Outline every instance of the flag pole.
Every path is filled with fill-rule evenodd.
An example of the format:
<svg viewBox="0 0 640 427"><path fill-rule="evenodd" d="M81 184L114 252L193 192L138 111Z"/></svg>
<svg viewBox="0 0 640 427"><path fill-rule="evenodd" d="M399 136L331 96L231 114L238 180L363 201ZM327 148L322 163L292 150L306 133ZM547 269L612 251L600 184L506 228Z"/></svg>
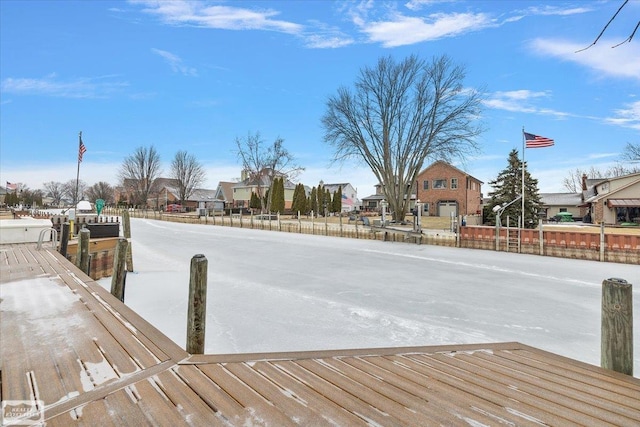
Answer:
<svg viewBox="0 0 640 427"><path fill-rule="evenodd" d="M79 184L79 179L80 161L81 163L80 155L78 155L77 168L76 186L74 194L74 206L73 204L74 209L77 209L78 196ZM80 131L79 134L79 148L78 152L79 154L81 149L82 143L82 131Z"/></svg>
<svg viewBox="0 0 640 427"><path fill-rule="evenodd" d="M525 207L525 139L524 125L522 128L522 181L521 213L521 223L520 227L524 229Z"/></svg>

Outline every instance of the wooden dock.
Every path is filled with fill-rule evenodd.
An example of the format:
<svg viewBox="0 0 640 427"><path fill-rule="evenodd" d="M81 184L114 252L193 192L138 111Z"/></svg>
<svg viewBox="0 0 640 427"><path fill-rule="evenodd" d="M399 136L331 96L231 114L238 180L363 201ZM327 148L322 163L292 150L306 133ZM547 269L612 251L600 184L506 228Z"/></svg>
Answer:
<svg viewBox="0 0 640 427"><path fill-rule="evenodd" d="M2 402L35 401L40 419L48 426L143 425L250 426L301 426L545 425L640 426L640 380L517 343L258 354L190 355L50 248L36 250L36 244L0 245L0 355ZM25 423L27 419L5 418L6 422Z"/></svg>

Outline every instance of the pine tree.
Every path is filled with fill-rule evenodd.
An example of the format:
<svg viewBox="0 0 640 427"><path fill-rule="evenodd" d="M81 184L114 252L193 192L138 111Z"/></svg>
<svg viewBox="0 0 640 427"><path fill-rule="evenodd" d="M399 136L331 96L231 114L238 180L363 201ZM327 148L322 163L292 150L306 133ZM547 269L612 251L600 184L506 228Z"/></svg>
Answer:
<svg viewBox="0 0 640 427"><path fill-rule="evenodd" d="M332 211L336 213L340 213L342 210L342 188L340 185L334 194L332 204Z"/></svg>
<svg viewBox="0 0 640 427"><path fill-rule="evenodd" d="M259 196L254 192L252 192L249 205L251 207L249 208L257 209L261 209L261 205Z"/></svg>
<svg viewBox="0 0 640 427"><path fill-rule="evenodd" d="M522 162L519 158L517 149L513 149L509 154L507 167L499 173L497 178L489 183L495 190L489 193L491 199L488 205L485 209L486 221L495 225L496 219L496 214L492 209L497 205L504 206L517 198L522 193ZM524 226L527 228L535 228L538 223L538 213L541 207L541 204L538 187L538 181L531 177L530 173L526 170L526 161L524 179L525 184L524 195L525 199L524 214ZM507 216L509 216L510 226L517 226L518 217L521 215L522 205L519 201L508 206L502 214L501 219L504 225Z"/></svg>
<svg viewBox="0 0 640 427"><path fill-rule="evenodd" d="M277 178L273 180L272 187L271 212L283 213L285 205L284 194L284 182L283 178Z"/></svg>
<svg viewBox="0 0 640 427"><path fill-rule="evenodd" d="M313 187L311 191L310 198L310 203L309 210L314 212L315 213L317 217L318 211L318 204L317 191L316 187Z"/></svg>

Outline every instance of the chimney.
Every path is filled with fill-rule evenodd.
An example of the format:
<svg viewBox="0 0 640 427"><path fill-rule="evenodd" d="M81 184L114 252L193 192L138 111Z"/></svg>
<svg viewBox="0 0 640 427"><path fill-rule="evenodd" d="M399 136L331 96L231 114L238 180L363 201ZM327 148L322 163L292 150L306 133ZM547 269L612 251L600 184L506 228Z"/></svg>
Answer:
<svg viewBox="0 0 640 427"><path fill-rule="evenodd" d="M583 173L582 178L582 190L585 191L587 190L587 175Z"/></svg>

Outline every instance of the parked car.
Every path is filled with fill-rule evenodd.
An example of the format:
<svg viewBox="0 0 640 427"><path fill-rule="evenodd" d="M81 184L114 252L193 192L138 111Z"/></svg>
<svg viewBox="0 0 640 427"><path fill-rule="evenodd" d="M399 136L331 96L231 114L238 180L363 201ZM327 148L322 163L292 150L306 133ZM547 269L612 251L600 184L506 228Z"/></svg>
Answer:
<svg viewBox="0 0 640 427"><path fill-rule="evenodd" d="M182 205L178 204L168 204L167 207L166 212L182 212L183 208Z"/></svg>

